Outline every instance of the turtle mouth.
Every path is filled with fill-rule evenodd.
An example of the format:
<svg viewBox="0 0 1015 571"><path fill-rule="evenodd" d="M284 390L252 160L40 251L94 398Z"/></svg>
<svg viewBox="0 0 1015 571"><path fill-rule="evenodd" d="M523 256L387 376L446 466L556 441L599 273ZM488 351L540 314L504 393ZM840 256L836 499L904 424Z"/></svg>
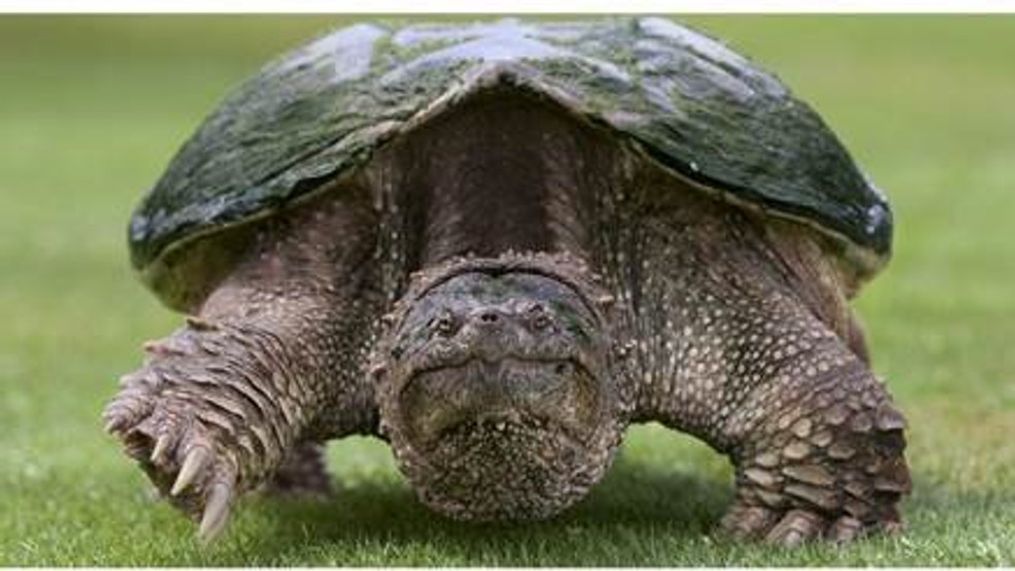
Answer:
<svg viewBox="0 0 1015 571"><path fill-rule="evenodd" d="M523 412L512 411L462 419L448 424L441 429L438 436L425 451L436 457L443 453L459 455L465 458L480 454L483 448L508 448L515 441L523 439L540 442L550 438L558 441L561 445L576 449L584 446L585 442L581 437L553 420ZM537 453L526 454L527 459L538 465L545 465L548 461Z"/></svg>
<svg viewBox="0 0 1015 571"><path fill-rule="evenodd" d="M487 434L493 438L511 431L555 431L576 445L586 442L594 431L601 412L601 395L594 376L578 359L547 359L507 356L497 360L470 357L453 363L419 369L410 376L399 394L403 423L409 440L423 451L435 449L441 442L466 434Z"/></svg>
<svg viewBox="0 0 1015 571"><path fill-rule="evenodd" d="M596 388L595 379L576 362L565 360L535 360L512 357L496 362L475 358L453 367L427 369L413 376L400 400L403 410L401 428L394 434L393 447L400 466L425 504L445 515L456 519L480 521L541 519L552 516L581 498L606 470L613 453L618 426L603 416L602 392Z"/></svg>

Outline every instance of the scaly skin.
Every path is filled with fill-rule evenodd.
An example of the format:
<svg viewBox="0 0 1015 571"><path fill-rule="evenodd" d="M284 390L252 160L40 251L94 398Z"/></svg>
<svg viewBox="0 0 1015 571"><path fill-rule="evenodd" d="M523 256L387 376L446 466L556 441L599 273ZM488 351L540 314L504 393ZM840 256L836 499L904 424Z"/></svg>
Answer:
<svg viewBox="0 0 1015 571"><path fill-rule="evenodd" d="M426 505L447 516L465 520L541 519L552 516L583 497L608 469L633 404L628 390L617 386L607 321L608 296L598 288L583 264L567 256L505 254L496 259L456 258L418 274L392 314L392 327L382 336L375 353L378 398L384 430L399 466Z"/></svg>
<svg viewBox="0 0 1015 571"><path fill-rule="evenodd" d="M363 259L371 253L371 236L361 228L370 211L347 198L308 207L273 222L258 239L248 259L206 300L198 315L165 340L146 344L148 356L142 369L124 377L121 392L106 408L107 430L118 436L163 495L192 518L200 518L200 536L210 538L220 532L237 497L270 481L292 487L320 487L320 475L303 470L310 480L293 482L292 473L300 455L298 443L357 432L372 432L377 422L372 387L358 374L369 334L370 292L364 290Z"/></svg>
<svg viewBox="0 0 1015 571"><path fill-rule="evenodd" d="M736 498L721 526L735 536L792 546L817 537L846 542L870 531L900 529L899 502L911 486L904 456L903 418L868 366L863 335L846 302L858 286L837 252L807 227L733 207L684 184L597 130L572 121L559 108L496 92L476 100L381 149L360 182L362 193L345 187L268 221L243 263L216 289L185 328L149 348L149 359L106 410L110 428L173 503L201 521L206 538L221 530L235 497L251 488L320 490L328 482L314 441L385 427L401 467L426 503L449 515L471 519L546 517L578 500L603 474L628 422L657 421L697 436L731 458L736 468ZM604 309L595 327L575 327L576 300ZM582 360L601 364L569 369L575 354ZM367 351L376 351L371 374L365 374ZM584 414L595 397L603 414ZM575 290L566 294L545 279Z"/></svg>
<svg viewBox="0 0 1015 571"><path fill-rule="evenodd" d="M862 337L854 320L840 318L844 307L826 301L844 298L824 293L837 279L804 281L821 260L809 259L807 268L798 265L808 234L789 227L800 250L791 253L778 237L779 226L690 193L668 193L668 200L648 202L640 224L625 226L616 251L628 251L631 264L642 269L640 280L630 280L625 272L612 272L629 320L640 392L637 419L654 420L697 436L729 457L736 467L736 500L722 521L722 528L735 536L792 546L817 537L846 542L872 530L896 531L902 525L897 503L911 486L904 456L903 419L885 389L866 366Z"/></svg>

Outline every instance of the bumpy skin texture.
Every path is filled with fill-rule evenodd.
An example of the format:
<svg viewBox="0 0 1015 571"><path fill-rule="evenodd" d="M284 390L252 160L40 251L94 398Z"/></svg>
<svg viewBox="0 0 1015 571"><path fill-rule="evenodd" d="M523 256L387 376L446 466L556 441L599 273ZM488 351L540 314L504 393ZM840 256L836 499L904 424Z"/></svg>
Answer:
<svg viewBox="0 0 1015 571"><path fill-rule="evenodd" d="M613 259L613 280L628 315L640 392L637 420L655 420L697 436L728 456L736 467L736 499L721 523L733 536L794 545L817 537L846 542L872 530L898 531L902 523L896 504L911 486L903 454L905 421L864 361L865 351L854 320L837 315L849 310L818 280L808 281L816 271L833 271L805 235L692 194L653 193L651 186L667 182L644 179L645 188L621 212L636 215L641 223L621 226L614 255L624 251L630 256L622 266ZM631 266L641 268L640 279L629 279ZM788 243L778 233L789 231L794 239Z"/></svg>
<svg viewBox="0 0 1015 571"><path fill-rule="evenodd" d="M369 292L362 291L366 279L363 261L371 253L372 239L363 227L371 212L351 198L328 200L273 222L254 243L248 259L212 294L194 318L167 339L146 344L147 358L142 369L124 377L120 394L106 407L107 430L121 438L129 455L136 459L163 495L200 523L201 536L212 538L223 528L236 497L271 480L269 489L327 490L318 470L308 469L307 441L358 432L371 433L376 423L371 387L356 371L369 334Z"/></svg>
<svg viewBox="0 0 1015 571"><path fill-rule="evenodd" d="M496 260L453 259L419 275L396 308L391 330L385 335L374 357L383 432L390 440L397 460L426 505L458 519L476 520L545 518L578 501L605 474L633 406L629 388L617 384L606 310L611 299L588 278L588 270L569 256L505 254Z"/></svg>
<svg viewBox="0 0 1015 571"><path fill-rule="evenodd" d="M736 499L721 524L732 535L792 546L817 537L846 542L871 531L895 531L902 525L897 505L909 489L902 416L868 366L863 334L846 303L857 287L836 249L816 231L729 204L652 164L607 133L580 122L555 105L503 88L464 102L377 153L370 170L264 222L236 265L198 309L198 316L166 340L151 344L145 366L125 379L123 389L106 410L109 427L172 503L200 520L206 538L221 531L235 498L249 489L320 489L320 454L308 444L356 432L385 436L421 500L442 513L464 519L549 517L578 500L605 472L627 424L654 420L699 437L730 458L736 469Z"/></svg>

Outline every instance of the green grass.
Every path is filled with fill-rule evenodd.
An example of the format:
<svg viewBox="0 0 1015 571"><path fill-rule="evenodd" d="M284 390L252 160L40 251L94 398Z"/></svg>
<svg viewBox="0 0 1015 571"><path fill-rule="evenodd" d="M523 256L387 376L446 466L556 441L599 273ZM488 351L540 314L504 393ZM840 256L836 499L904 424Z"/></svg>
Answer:
<svg viewBox="0 0 1015 571"><path fill-rule="evenodd" d="M126 264L125 223L139 193L154 181L175 149L228 88L277 52L333 25L338 18L0 18L0 546L0 564L29 565L261 564L744 565L1015 564L1015 226L1015 67L1015 17L696 17L689 20L731 42L774 70L822 113L877 182L890 193L897 215L896 259L857 301L868 326L878 372L884 374L910 420L909 441L916 490L905 506L911 529L899 539L876 539L845 548L816 546L790 551L716 541L707 534L732 494L726 461L688 438L652 426L633 429L614 470L582 504L561 517L540 524L480 526L451 523L419 507L381 443L357 438L333 444L329 455L342 494L329 503L317 506L247 499L224 540L206 549L192 539L192 526L166 506L147 500L144 479L100 428L99 411L116 389L116 377L139 363L139 342L163 335L179 322L135 281Z"/></svg>

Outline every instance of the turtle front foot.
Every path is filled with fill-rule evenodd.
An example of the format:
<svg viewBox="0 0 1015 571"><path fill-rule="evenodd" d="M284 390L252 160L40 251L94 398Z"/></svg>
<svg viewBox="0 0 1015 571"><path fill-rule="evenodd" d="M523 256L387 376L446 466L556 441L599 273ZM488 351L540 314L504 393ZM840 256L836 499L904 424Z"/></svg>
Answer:
<svg viewBox="0 0 1015 571"><path fill-rule="evenodd" d="M824 539L844 544L874 532L896 534L904 528L897 504L910 489L910 477L904 455L903 417L894 407L880 385L870 375L841 381L818 389L807 400L774 417L764 438L738 456L736 500L721 522L721 530L740 539L759 539L778 545L795 546L811 540Z"/></svg>
<svg viewBox="0 0 1015 571"><path fill-rule="evenodd" d="M289 436L277 405L266 397L268 384L259 381L255 389L252 372L238 370L234 363L255 361L224 358L231 345L228 332L190 326L162 341L145 346L150 356L144 367L122 379L120 392L105 409L106 430L120 439L128 455L137 461L163 497L200 524L199 537L210 541L224 529L235 501L240 494L259 485L281 460L284 444Z"/></svg>
<svg viewBox="0 0 1015 571"><path fill-rule="evenodd" d="M126 387L106 409L107 430L121 440L127 454L137 461L163 497L168 498L173 505L200 523L199 534L202 539L211 540L221 532L227 522L231 507L238 494L239 465L234 443L225 437L221 428L208 421L207 407L193 398L160 390L148 375L135 375L127 378Z"/></svg>
<svg viewBox="0 0 1015 571"><path fill-rule="evenodd" d="M795 547L809 541L823 539L836 543L847 543L872 533L879 532L894 535L902 530L903 525L895 505L883 508L879 519L863 522L846 510L830 511L803 508L777 509L759 505L737 502L725 514L720 525L720 532L738 539L759 539L769 543L786 547Z"/></svg>

